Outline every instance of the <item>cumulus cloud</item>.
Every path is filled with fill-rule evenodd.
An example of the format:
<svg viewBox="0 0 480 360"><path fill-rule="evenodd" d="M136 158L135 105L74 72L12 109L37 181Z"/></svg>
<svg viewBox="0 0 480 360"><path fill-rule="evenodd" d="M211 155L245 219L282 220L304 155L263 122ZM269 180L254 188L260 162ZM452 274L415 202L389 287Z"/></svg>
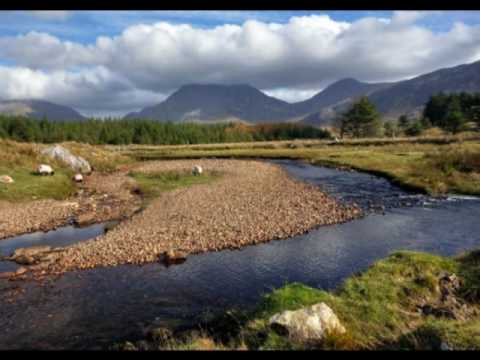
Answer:
<svg viewBox="0 0 480 360"><path fill-rule="evenodd" d="M34 95L77 107L118 111L128 107L137 108L143 104L152 104L186 83L249 83L273 95L289 101L302 100L336 80L347 77L353 77L366 82L393 81L411 77L440 68L478 60L480 56L480 27L457 23L448 31L434 32L418 24L419 19L429 15L424 12L395 12L391 19L368 17L352 22L336 21L325 15L317 15L293 17L285 24L249 20L240 25L225 24L211 28L195 27L191 25L162 22L149 25L140 24L129 27L115 37L100 36L94 43L86 45L59 39L46 33L33 32L13 37L0 37L0 57L14 62L17 66L0 70L0 86L7 81L0 93Z"/></svg>
<svg viewBox="0 0 480 360"><path fill-rule="evenodd" d="M92 115L96 113L102 113L111 112L117 114L123 114L133 109L137 109L163 100L165 96L135 87L127 80L103 67L96 67L92 69L70 72L59 70L48 72L21 67L10 67L0 66L0 99L42 99L73 107L86 114Z"/></svg>

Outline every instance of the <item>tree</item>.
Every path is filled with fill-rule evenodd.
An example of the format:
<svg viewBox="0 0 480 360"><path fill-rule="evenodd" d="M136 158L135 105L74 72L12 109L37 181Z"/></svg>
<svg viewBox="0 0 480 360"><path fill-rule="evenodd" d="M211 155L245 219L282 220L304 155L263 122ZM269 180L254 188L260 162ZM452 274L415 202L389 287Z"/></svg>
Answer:
<svg viewBox="0 0 480 360"><path fill-rule="evenodd" d="M444 118L444 128L453 133L459 132L462 128L466 121L463 113L461 107L460 101L458 98L454 98L450 103L447 109L447 112Z"/></svg>
<svg viewBox="0 0 480 360"><path fill-rule="evenodd" d="M421 134L424 129L422 124L420 120L414 120L416 121L412 121L407 129L405 129L405 134L408 136L417 136Z"/></svg>
<svg viewBox="0 0 480 360"><path fill-rule="evenodd" d="M410 126L410 121L406 115L401 115L398 120L398 125L401 130L404 131Z"/></svg>
<svg viewBox="0 0 480 360"><path fill-rule="evenodd" d="M347 112L342 115L340 129L342 138L344 134L347 134L354 137L374 137L381 136L383 131L382 121L374 105L370 102L368 98L364 96L359 99Z"/></svg>
<svg viewBox="0 0 480 360"><path fill-rule="evenodd" d="M394 138L395 137L398 135L399 129L397 122L393 121L386 121L384 124L384 134L385 136Z"/></svg>

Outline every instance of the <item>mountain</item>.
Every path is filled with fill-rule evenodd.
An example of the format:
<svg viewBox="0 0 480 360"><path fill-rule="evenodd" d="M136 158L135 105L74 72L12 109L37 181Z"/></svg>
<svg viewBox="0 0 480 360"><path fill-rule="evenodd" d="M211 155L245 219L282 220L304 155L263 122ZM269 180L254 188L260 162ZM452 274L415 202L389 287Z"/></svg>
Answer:
<svg viewBox="0 0 480 360"><path fill-rule="evenodd" d="M480 61L472 63L438 70L411 79L389 84L369 84L373 86L369 89L365 87L366 92L362 93L363 89L359 86L359 90L355 96L366 95L376 106L378 110L385 119L397 119L401 114L419 115L422 111L425 104L431 96L441 92L447 93L462 92L480 92ZM322 107L303 118L302 122L314 125L325 125L329 123L342 112L346 110L352 99L343 99L341 101ZM375 85L379 86L375 90ZM315 96L319 96L323 93L321 93Z"/></svg>
<svg viewBox="0 0 480 360"><path fill-rule="evenodd" d="M233 120L250 122L254 123L284 121L295 117L295 111L289 103L269 96L249 85L240 84L236 85L201 84L184 85L160 104L146 108L136 113L130 113L124 118L145 118L163 121L218 121Z"/></svg>
<svg viewBox="0 0 480 360"><path fill-rule="evenodd" d="M336 82L327 87L322 91L307 100L293 104L292 105L296 110L297 113L305 113L310 114L329 107L334 107L363 95L367 95L372 93L377 90L392 86L388 83L364 83L351 78L347 78Z"/></svg>
<svg viewBox="0 0 480 360"><path fill-rule="evenodd" d="M30 100L6 100L0 101L0 114L16 115L39 119L45 117L50 120L54 121L67 120L83 120L86 118L72 108L40 100Z"/></svg>
<svg viewBox="0 0 480 360"><path fill-rule="evenodd" d="M399 82L389 88L373 93L369 97L376 106L379 111L387 117L397 117L402 114L421 111L431 95L441 92L449 93L458 92L480 92L480 61L477 62L439 70L407 80Z"/></svg>
<svg viewBox="0 0 480 360"><path fill-rule="evenodd" d="M212 84L202 85L196 84L183 86L160 104L146 108L137 113L128 114L125 118L147 118L163 121L241 121L252 123L263 123L285 121L297 121L318 126L329 124L343 112L360 96L368 96L385 119L397 118L400 114L419 114L430 96L442 91L446 93L463 91L470 92L480 92L480 61L473 63L439 70L407 80L391 83L366 83L350 78L343 79L332 84L311 98L297 103L290 103L268 96L259 90L249 85L224 85Z"/></svg>

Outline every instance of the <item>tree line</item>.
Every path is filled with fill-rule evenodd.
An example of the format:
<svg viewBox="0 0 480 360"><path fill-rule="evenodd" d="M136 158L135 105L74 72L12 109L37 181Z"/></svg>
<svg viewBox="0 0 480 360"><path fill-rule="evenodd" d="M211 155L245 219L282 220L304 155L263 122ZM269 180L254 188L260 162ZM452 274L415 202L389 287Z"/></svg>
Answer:
<svg viewBox="0 0 480 360"><path fill-rule="evenodd" d="M210 124L159 122L152 120L105 120L93 119L78 121L50 121L45 118L40 120L16 116L0 116L0 138L10 139L25 142L54 143L68 141L73 141L94 144L110 144L114 145L127 144L143 144L162 145L239 142L317 138L321 139L330 137L330 133L326 130L316 128L312 126L288 123L256 125L251 126L237 123L220 123Z"/></svg>
<svg viewBox="0 0 480 360"><path fill-rule="evenodd" d="M436 95L431 96L425 105L423 112L418 118L412 118L402 114L396 121L383 121L374 104L365 96L359 99L345 112L337 118L337 126L341 136L357 137L380 137L382 136L393 137L401 135L412 136L418 136L425 130L434 127L453 133L457 133L461 131L472 129L472 124L480 129L480 93L468 93L462 92L449 94L440 93Z"/></svg>

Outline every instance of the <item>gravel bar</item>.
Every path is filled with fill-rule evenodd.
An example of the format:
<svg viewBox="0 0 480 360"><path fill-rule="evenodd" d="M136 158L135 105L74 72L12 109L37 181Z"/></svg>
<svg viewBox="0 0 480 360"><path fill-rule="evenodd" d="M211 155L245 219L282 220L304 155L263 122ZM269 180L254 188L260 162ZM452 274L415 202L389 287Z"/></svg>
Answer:
<svg viewBox="0 0 480 360"><path fill-rule="evenodd" d="M56 263L50 266L49 272L61 273L66 271L124 264L139 264L158 261L165 252L176 251L189 254L226 249L235 249L276 239L282 239L304 233L317 226L344 222L362 215L359 207L343 205L313 186L292 178L280 166L260 161L202 159L197 160L153 161L135 166L135 171L145 172L176 171L191 171L194 165L200 165L207 172L219 172L223 175L209 184L200 184L163 193L149 204L147 208L124 221L105 234L93 239L69 246L61 253Z"/></svg>

